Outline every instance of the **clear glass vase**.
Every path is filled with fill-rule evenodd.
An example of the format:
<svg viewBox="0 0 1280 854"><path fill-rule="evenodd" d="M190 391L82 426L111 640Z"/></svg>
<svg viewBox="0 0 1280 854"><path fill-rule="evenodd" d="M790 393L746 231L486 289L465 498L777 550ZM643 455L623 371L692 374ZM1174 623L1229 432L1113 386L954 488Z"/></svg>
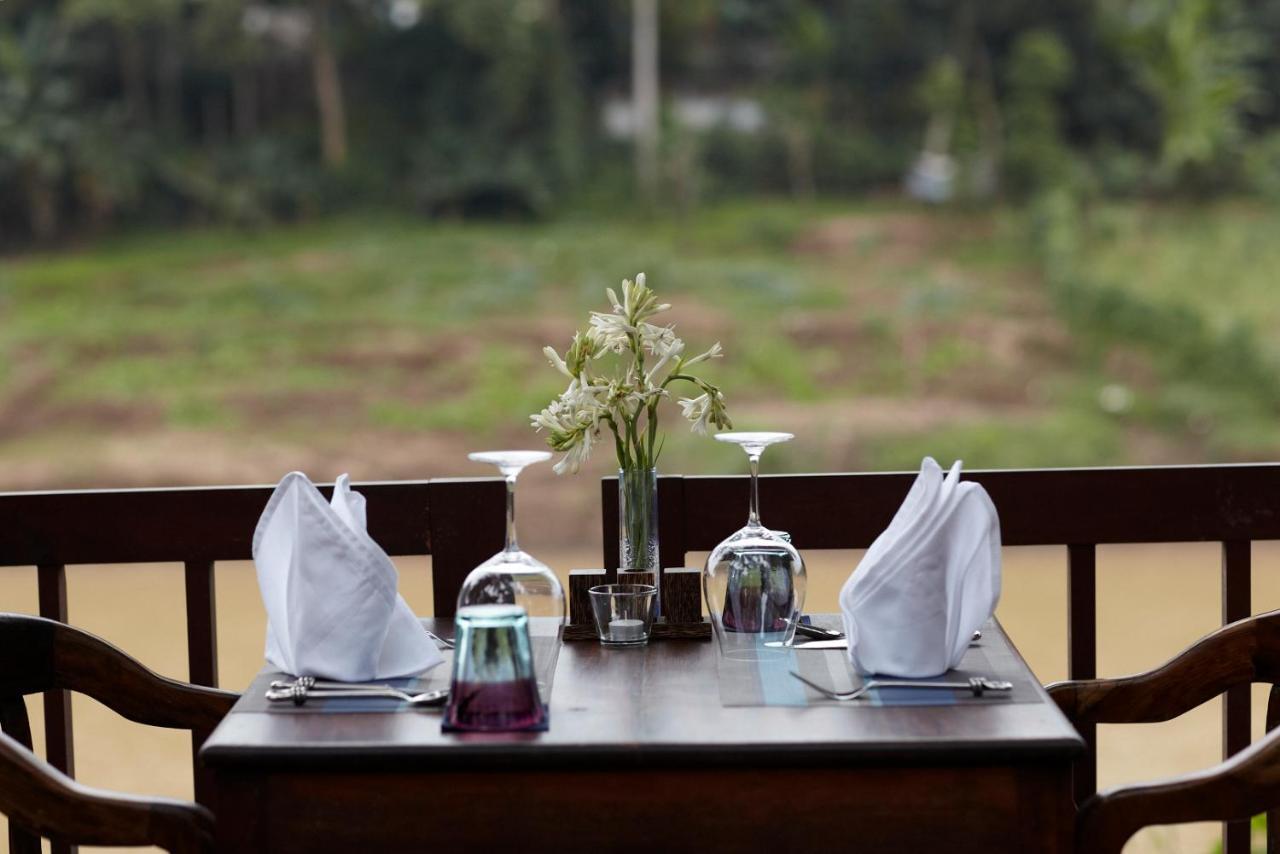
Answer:
<svg viewBox="0 0 1280 854"><path fill-rule="evenodd" d="M618 483L619 493L619 569L624 572L655 572L655 585L659 570L658 513L657 492L657 468L643 469L620 469Z"/></svg>
<svg viewBox="0 0 1280 854"><path fill-rule="evenodd" d="M748 523L716 546L707 559L703 575L704 596L722 654L729 658L752 660L783 653L778 645L790 645L801 615L806 589L806 575L804 562L786 533L768 529L759 522L758 473L760 455L769 444L792 439L791 433L721 433L715 439L740 445L748 455L751 472Z"/></svg>

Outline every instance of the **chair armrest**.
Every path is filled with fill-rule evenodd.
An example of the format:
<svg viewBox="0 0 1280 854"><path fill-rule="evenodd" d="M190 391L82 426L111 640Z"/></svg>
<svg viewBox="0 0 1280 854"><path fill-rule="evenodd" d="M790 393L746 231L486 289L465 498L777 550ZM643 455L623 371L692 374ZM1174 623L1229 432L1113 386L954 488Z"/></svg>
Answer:
<svg viewBox="0 0 1280 854"><path fill-rule="evenodd" d="M60 688L87 694L131 721L154 726L207 731L217 724L239 697L235 693L185 683L161 676L110 643L87 632L56 621L26 615L0 614L0 693L26 694Z"/></svg>
<svg viewBox="0 0 1280 854"><path fill-rule="evenodd" d="M1077 831L1077 850L1092 852L1120 852L1126 840L1141 828L1152 825L1193 822L1246 820L1280 804L1280 730L1275 730L1229 759L1209 769L1150 783L1119 787L1094 795L1085 802L1079 813Z"/></svg>
<svg viewBox="0 0 1280 854"><path fill-rule="evenodd" d="M203 730L212 729L229 711L240 695L232 692L190 684L161 676L108 642L80 630L58 623L59 638L55 646L55 670L66 688L91 696L124 717L139 723L161 727Z"/></svg>
<svg viewBox="0 0 1280 854"><path fill-rule="evenodd" d="M208 852L213 850L214 816L206 809L198 805L169 799L147 798L111 793L85 786L65 776L4 734L0 732L0 811L18 826L43 836L69 842L97 845L156 845L174 852Z"/></svg>
<svg viewBox="0 0 1280 854"><path fill-rule="evenodd" d="M1059 682L1047 686L1048 693L1067 717L1077 723L1137 723L1169 720L1219 695L1232 686L1259 681L1280 682L1280 610L1231 623L1209 634L1161 666L1139 674L1118 678Z"/></svg>

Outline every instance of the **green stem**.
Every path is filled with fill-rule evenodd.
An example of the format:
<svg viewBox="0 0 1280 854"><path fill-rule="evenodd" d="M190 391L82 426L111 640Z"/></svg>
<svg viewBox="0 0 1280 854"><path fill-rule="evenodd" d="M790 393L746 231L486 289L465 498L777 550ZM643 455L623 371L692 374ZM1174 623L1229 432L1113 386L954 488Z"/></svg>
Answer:
<svg viewBox="0 0 1280 854"><path fill-rule="evenodd" d="M606 421L615 440L615 449L620 467L626 467L626 452L615 420L610 416L606 416L604 420Z"/></svg>
<svg viewBox="0 0 1280 854"><path fill-rule="evenodd" d="M657 407L658 399L656 396L647 407L649 466L653 467L656 463L657 456L654 450L657 427Z"/></svg>

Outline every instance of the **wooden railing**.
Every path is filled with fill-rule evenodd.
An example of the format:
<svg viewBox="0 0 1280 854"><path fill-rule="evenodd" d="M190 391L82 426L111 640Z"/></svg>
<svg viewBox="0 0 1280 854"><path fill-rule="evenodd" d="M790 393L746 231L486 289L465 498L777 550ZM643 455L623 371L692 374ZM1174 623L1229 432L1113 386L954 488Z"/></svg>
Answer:
<svg viewBox="0 0 1280 854"><path fill-rule="evenodd" d="M200 488L0 493L0 566L36 566L40 616L67 622L67 565L180 562L184 566L189 681L206 686L217 686L215 564L219 561L250 559L255 525L274 487L268 485ZM431 555L435 614L451 617L462 581L471 569L500 549L504 537L505 486L499 478L370 483L353 485L366 498L369 533L391 555ZM43 696L47 761L70 775L74 772L71 708L65 692L57 691ZM197 766L196 795L202 801L207 784ZM209 733L193 733L194 753ZM320 487L328 496L332 487Z"/></svg>
<svg viewBox="0 0 1280 854"><path fill-rule="evenodd" d="M1280 464L1173 467L978 471L966 472L963 478L981 482L999 510L1003 545L1066 545L1068 573L1068 670L1071 680L1097 677L1096 547L1101 544L1217 541L1222 544L1222 619L1224 624L1251 614L1251 541L1280 539ZM780 475L761 477L760 497L765 524L791 533L795 545L804 550L866 548L888 524L915 477L915 473ZM748 498L748 478L663 476L659 481L660 560L663 566L683 566L686 552L710 550L725 536L741 526ZM1224 759L1247 745L1250 737L1250 696L1246 685L1224 695L1222 744ZM618 506L616 478L606 478L602 485L602 523L605 568L616 571L618 559ZM1074 771L1077 801L1096 791L1096 726L1081 727L1090 750ZM1247 822L1235 822L1224 827L1225 854L1242 854L1250 849Z"/></svg>

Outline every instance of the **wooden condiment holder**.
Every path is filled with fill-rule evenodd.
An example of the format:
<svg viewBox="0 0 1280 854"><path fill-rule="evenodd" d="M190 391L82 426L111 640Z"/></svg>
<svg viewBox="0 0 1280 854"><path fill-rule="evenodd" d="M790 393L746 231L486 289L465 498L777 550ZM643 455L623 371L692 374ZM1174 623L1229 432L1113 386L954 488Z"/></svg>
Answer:
<svg viewBox="0 0 1280 854"><path fill-rule="evenodd" d="M701 570L696 567L664 568L660 588L662 603L662 616L653 623L650 640L675 639L709 639L712 634L710 623L702 615ZM608 572L603 569L574 569L569 573L569 599L570 621L564 632L564 641L598 640L590 603L589 588L608 583ZM653 572L617 572L617 583L654 584Z"/></svg>

